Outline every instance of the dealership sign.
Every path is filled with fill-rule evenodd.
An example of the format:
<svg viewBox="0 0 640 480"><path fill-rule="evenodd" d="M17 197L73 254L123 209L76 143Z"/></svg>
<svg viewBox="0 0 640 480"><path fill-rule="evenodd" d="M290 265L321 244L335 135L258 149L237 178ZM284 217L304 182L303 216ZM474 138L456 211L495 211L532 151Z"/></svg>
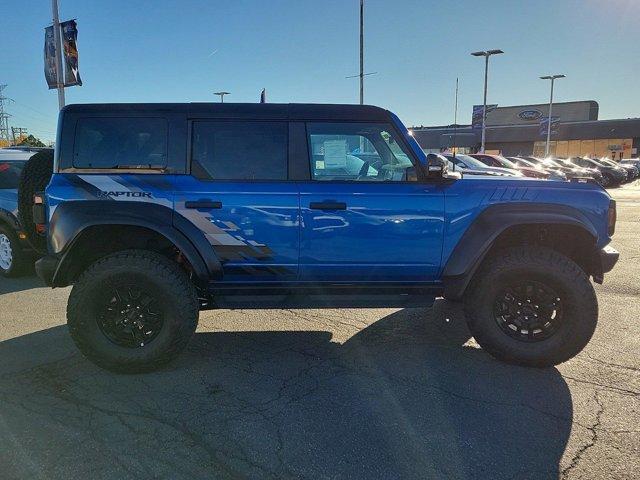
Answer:
<svg viewBox="0 0 640 480"><path fill-rule="evenodd" d="M519 111L518 117L523 120L528 121L532 121L539 120L543 115L543 114L540 110L534 109L527 109L529 110L524 110L520 112Z"/></svg>

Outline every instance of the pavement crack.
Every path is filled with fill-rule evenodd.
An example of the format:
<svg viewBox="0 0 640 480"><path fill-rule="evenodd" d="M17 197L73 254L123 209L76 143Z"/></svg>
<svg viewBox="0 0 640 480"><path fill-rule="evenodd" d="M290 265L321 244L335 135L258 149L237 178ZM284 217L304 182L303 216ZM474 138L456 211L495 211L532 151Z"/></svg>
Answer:
<svg viewBox="0 0 640 480"><path fill-rule="evenodd" d="M583 457L591 448L595 446L599 439L598 432L601 422L601 417L604 411L604 406L600 398L600 390L596 390L594 393L594 399L598 407L596 414L595 421L592 426L586 427L591 433L591 437L590 441L581 447L576 453L567 467L562 470L561 475L563 479L568 478L569 472L576 468Z"/></svg>

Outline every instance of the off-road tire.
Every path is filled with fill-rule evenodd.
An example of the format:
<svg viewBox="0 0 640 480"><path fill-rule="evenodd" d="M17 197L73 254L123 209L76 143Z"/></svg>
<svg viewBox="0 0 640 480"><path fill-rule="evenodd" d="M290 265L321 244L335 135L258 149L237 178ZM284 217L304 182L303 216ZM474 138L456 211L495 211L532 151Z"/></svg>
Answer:
<svg viewBox="0 0 640 480"><path fill-rule="evenodd" d="M572 260L552 249L533 246L525 246L506 249L498 252L486 261L474 278L465 297L465 312L469 328L479 345L492 356L509 363L534 367L549 367L566 361L578 354L587 344L595 331L598 315L598 305L594 289L586 273ZM494 301L505 287L524 279L530 280L549 286L557 291L563 303L563 318L556 331L548 338L532 342L521 341L510 336L501 329L494 315Z"/></svg>
<svg viewBox="0 0 640 480"><path fill-rule="evenodd" d="M0 235L6 236L9 241L11 246L12 258L10 266L6 269L0 264L0 276L8 278L17 277L26 273L28 269L28 256L22 249L17 236L14 230L4 225L0 224Z"/></svg>
<svg viewBox="0 0 640 480"><path fill-rule="evenodd" d="M44 191L50 180L52 175L53 169L54 156L52 151L47 150L36 153L28 160L22 171L19 182L18 191L18 214L23 230L27 233L29 241L35 249L41 252L46 252L46 237L37 232L33 220L32 208L34 203L33 198L36 193Z"/></svg>
<svg viewBox="0 0 640 480"><path fill-rule="evenodd" d="M155 370L168 363L184 349L197 328L199 311L199 305L195 288L185 272L174 262L155 252L139 250L129 250L112 254L94 263L82 274L70 293L67 309L68 326L72 337L80 351L90 360L102 368L121 373L137 373ZM162 313L164 321L157 337L142 347L128 348L117 344L110 340L98 324L99 300L106 289L124 282L134 282L137 287L150 294L156 299L155 308Z"/></svg>

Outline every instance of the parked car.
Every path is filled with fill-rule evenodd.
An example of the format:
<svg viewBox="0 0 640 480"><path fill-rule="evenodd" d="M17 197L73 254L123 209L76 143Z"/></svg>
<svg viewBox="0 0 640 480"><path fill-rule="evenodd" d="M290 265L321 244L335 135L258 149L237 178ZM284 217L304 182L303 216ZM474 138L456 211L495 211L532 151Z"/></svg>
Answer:
<svg viewBox="0 0 640 480"><path fill-rule="evenodd" d="M469 174L484 174L508 176L525 176L517 170L504 168L490 167L478 160L470 156L462 154L456 154L456 155L445 153L444 157L448 159L452 164L452 169L460 169Z"/></svg>
<svg viewBox="0 0 640 480"><path fill-rule="evenodd" d="M13 277L24 273L31 267L38 254L38 248L34 239L24 224L22 212L19 206L19 187L22 174L29 160L43 150L39 149L13 147L0 149L0 276Z"/></svg>
<svg viewBox="0 0 640 480"><path fill-rule="evenodd" d="M549 179L552 180L567 181L567 175L562 170L562 169L552 165L543 163L542 161L537 160L530 160L518 157L508 157L509 160L513 162L518 166L523 167L533 168L545 172L549 174Z"/></svg>
<svg viewBox="0 0 640 480"><path fill-rule="evenodd" d="M35 265L39 275L50 287L72 286L66 310L70 334L82 353L101 367L124 373L159 369L184 349L197 328L199 310L217 308L405 307L431 305L437 295L464 302L470 332L488 353L507 362L539 367L558 364L580 353L595 331L598 313L597 298L589 277L600 283L618 260L618 253L608 245L615 230L616 205L606 191L590 183L540 181L523 177L451 174L442 155L426 155L396 116L381 108L357 105L135 104L68 105L60 111L55 171L43 197L35 196L34 218L46 222L50 252ZM368 159L358 158L357 146L365 144Z"/></svg>
<svg viewBox="0 0 640 480"><path fill-rule="evenodd" d="M578 166L570 162L569 160L561 158L551 158L550 160L563 168L569 179L574 178L593 178L597 183L602 184L603 177L599 170L592 168L587 168ZM528 159L532 157L525 157Z"/></svg>
<svg viewBox="0 0 640 480"><path fill-rule="evenodd" d="M539 169L535 168L517 165L506 158L499 155L479 154L472 154L471 156L482 162L488 166L511 169L520 171L524 176L539 179L549 179L551 175L548 173Z"/></svg>
<svg viewBox="0 0 640 480"><path fill-rule="evenodd" d="M631 158L629 159L624 159L619 162L621 166L626 165L631 165L636 167L640 172L640 158Z"/></svg>
<svg viewBox="0 0 640 480"><path fill-rule="evenodd" d="M566 175L568 179L573 178L591 178L596 179L601 175L595 170L591 170L569 164L563 163L560 159L551 157L541 158L530 156L523 156L523 158L541 166L542 168L559 170Z"/></svg>
<svg viewBox="0 0 640 480"><path fill-rule="evenodd" d="M583 157L572 157L570 160L571 163L586 168L596 168L603 176L601 184L602 186L606 187L618 185L625 182L627 177L627 173L622 167L616 166L611 166L589 158Z"/></svg>
<svg viewBox="0 0 640 480"><path fill-rule="evenodd" d="M638 168L632 165L621 163L619 163L605 157L599 159L600 163L603 163L612 167L618 167L622 168L626 171L627 175L626 181L628 182L632 181L638 177L639 173Z"/></svg>

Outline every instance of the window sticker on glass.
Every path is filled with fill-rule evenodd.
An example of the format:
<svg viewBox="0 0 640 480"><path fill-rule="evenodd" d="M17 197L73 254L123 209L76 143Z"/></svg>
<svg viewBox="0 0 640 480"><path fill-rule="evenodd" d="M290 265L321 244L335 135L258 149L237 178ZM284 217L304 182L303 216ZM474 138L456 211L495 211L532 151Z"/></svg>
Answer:
<svg viewBox="0 0 640 480"><path fill-rule="evenodd" d="M322 168L334 169L335 168L345 168L347 164L347 140L325 140L323 145L324 149L324 164Z"/></svg>
<svg viewBox="0 0 640 480"><path fill-rule="evenodd" d="M315 165L316 170L321 170L325 169L325 162L321 160L317 160L319 161L316 161L316 167Z"/></svg>

